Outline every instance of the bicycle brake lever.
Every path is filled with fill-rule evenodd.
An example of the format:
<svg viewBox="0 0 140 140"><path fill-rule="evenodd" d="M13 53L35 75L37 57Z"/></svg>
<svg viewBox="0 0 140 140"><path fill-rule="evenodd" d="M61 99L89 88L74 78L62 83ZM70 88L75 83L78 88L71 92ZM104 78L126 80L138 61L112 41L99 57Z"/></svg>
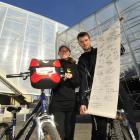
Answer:
<svg viewBox="0 0 140 140"><path fill-rule="evenodd" d="M24 79L22 80L26 80L28 77L28 76L26 76L22 78Z"/></svg>

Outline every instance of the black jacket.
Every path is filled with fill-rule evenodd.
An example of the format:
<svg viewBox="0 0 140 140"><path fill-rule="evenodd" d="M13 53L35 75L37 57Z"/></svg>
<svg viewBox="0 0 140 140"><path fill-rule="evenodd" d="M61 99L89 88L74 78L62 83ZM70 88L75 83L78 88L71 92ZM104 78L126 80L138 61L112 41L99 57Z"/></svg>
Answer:
<svg viewBox="0 0 140 140"><path fill-rule="evenodd" d="M88 104L86 97L86 93L87 95L86 91L87 91L89 87L91 90L93 80L95 67L96 63L97 49L91 48L91 51L90 52L86 52L82 54L79 58L78 67L80 78L80 87L79 92L80 94L81 104L86 105Z"/></svg>
<svg viewBox="0 0 140 140"><path fill-rule="evenodd" d="M79 75L78 71L77 66L76 64L71 62L68 60L60 60L60 61L65 73L68 71L66 70L70 70L73 76L72 79L69 79L65 81L63 79L61 82L56 88L52 90L52 101L50 107L51 105L50 109L51 107L52 112L55 111L70 111L74 109L75 105L75 88L79 86Z"/></svg>
<svg viewBox="0 0 140 140"><path fill-rule="evenodd" d="M81 81L80 85L80 89L79 91L81 100L81 104L87 105L88 103L87 99L86 98L86 94L88 94L84 92L88 90L89 87L91 90L93 80L95 67L96 63L97 49L98 48L92 48L90 52L86 52L81 55L79 59L78 65L78 69L80 74L80 79L81 77L80 81ZM125 50L122 44L121 43L121 47L120 54L123 55L123 54L125 51ZM89 93L90 95L90 92Z"/></svg>

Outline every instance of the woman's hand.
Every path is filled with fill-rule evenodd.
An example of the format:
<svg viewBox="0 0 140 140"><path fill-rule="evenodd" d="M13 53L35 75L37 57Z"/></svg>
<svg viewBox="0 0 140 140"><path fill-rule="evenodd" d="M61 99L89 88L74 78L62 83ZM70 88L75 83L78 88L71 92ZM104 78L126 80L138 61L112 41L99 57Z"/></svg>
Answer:
<svg viewBox="0 0 140 140"><path fill-rule="evenodd" d="M64 80L71 79L73 76L71 73L65 73Z"/></svg>

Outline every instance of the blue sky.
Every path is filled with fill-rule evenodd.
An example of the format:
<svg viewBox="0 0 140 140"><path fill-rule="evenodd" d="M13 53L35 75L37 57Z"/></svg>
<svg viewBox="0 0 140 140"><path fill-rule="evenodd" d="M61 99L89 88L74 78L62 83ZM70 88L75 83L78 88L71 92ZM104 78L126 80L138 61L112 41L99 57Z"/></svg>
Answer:
<svg viewBox="0 0 140 140"><path fill-rule="evenodd" d="M59 22L69 26L73 26L74 25L87 16L91 14L95 11L103 7L112 1L113 0L0 0L0 1L16 6L33 12L44 16L52 19Z"/></svg>

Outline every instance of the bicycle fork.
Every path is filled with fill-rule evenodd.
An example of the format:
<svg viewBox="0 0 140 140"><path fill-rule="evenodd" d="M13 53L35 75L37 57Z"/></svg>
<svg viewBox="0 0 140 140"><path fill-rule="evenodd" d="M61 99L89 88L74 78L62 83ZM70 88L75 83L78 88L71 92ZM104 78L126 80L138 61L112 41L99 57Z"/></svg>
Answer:
<svg viewBox="0 0 140 140"><path fill-rule="evenodd" d="M43 128L42 127L44 123L49 123L47 122L51 123L55 128L56 126L54 122L54 116L52 115L43 114L42 116L36 118L37 128L37 133L38 137L37 135L38 139L39 140L45 139L44 138L45 136L44 135Z"/></svg>

